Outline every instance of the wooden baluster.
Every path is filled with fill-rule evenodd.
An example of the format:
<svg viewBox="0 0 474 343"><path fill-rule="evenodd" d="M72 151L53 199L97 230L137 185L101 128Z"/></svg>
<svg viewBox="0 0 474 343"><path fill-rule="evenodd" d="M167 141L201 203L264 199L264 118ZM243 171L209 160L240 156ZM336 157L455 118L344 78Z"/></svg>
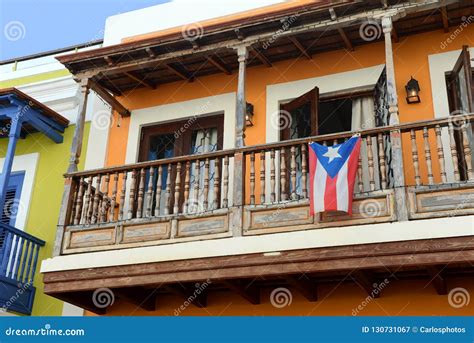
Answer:
<svg viewBox="0 0 474 343"><path fill-rule="evenodd" d="M155 200L155 205L154 214L155 216L159 216L160 214L161 198L162 188L162 177L163 169L161 164L158 168L158 174L156 187Z"/></svg>
<svg viewBox="0 0 474 343"><path fill-rule="evenodd" d="M468 122L464 119L462 126L462 140L464 155L467 171L468 180L473 180L474 178L474 173L472 163L472 158L470 145L466 127L467 127Z"/></svg>
<svg viewBox="0 0 474 343"><path fill-rule="evenodd" d="M265 151L261 151L260 154L260 203L263 204L265 203L266 199L265 200L266 195L265 182Z"/></svg>
<svg viewBox="0 0 474 343"><path fill-rule="evenodd" d="M72 197L72 200L71 211L68 222L69 225L73 225L74 223L74 221L76 210L78 198L78 186L76 186L75 185L74 190Z"/></svg>
<svg viewBox="0 0 474 343"><path fill-rule="evenodd" d="M84 191L84 179L82 176L79 181L79 185L78 196L76 204L76 208L74 220L74 225L76 225L80 224L82 216L82 210Z"/></svg>
<svg viewBox="0 0 474 343"><path fill-rule="evenodd" d="M94 224L98 221L99 200L101 195L100 189L102 176L101 175L97 175L96 179L95 188L94 200L93 201L92 214L91 223Z"/></svg>
<svg viewBox="0 0 474 343"><path fill-rule="evenodd" d="M250 204L253 205L255 204L255 153L253 152L251 152L250 157Z"/></svg>
<svg viewBox="0 0 474 343"><path fill-rule="evenodd" d="M338 143L338 139L334 139L333 142L333 146L337 145Z"/></svg>
<svg viewBox="0 0 474 343"><path fill-rule="evenodd" d="M460 181L459 164L457 153L456 142L454 135L454 130L452 122L449 122L449 127L450 145L450 149L453 162L453 166L454 178L456 182Z"/></svg>
<svg viewBox="0 0 474 343"><path fill-rule="evenodd" d="M165 201L165 205L164 214L166 215L170 214L171 206L171 178L172 168L171 164L168 164L166 180L166 184Z"/></svg>
<svg viewBox="0 0 474 343"><path fill-rule="evenodd" d="M139 183L138 191L137 206L137 218L142 218L145 188L145 170L146 169L142 168L140 169L139 178L140 178Z"/></svg>
<svg viewBox="0 0 474 343"><path fill-rule="evenodd" d="M178 162L177 165L175 183L174 202L173 214L178 214L179 212L179 205L181 186L181 162Z"/></svg>
<svg viewBox="0 0 474 343"><path fill-rule="evenodd" d="M214 198L213 209L217 209L219 208L220 200L220 196L219 192L220 186L220 178L219 169L220 165L219 158L215 158L215 169L213 186L214 186L213 196Z"/></svg>
<svg viewBox="0 0 474 343"><path fill-rule="evenodd" d="M385 152L383 140L383 134L379 133L377 138L378 140L378 145L379 163L381 179L381 186L382 190L387 188L386 169L386 165Z"/></svg>
<svg viewBox="0 0 474 343"><path fill-rule="evenodd" d="M432 168L432 164L430 147L429 140L429 133L427 127L423 128L424 148L425 156L427 168L428 181L429 185L433 185L434 184L434 180Z"/></svg>
<svg viewBox="0 0 474 343"><path fill-rule="evenodd" d="M193 199L191 204L191 211L197 213L199 209L199 199L200 179L200 161L196 160L195 164L194 189L193 193L194 193ZM189 206L188 204L188 208L189 210Z"/></svg>
<svg viewBox="0 0 474 343"><path fill-rule="evenodd" d="M117 201L118 184L119 174L117 171L114 175L114 177L112 193L110 208L110 213L109 222L111 221L115 221L115 209Z"/></svg>
<svg viewBox="0 0 474 343"><path fill-rule="evenodd" d="M203 210L206 211L208 210L208 204L209 184L209 160L210 159L206 158L204 166L204 188L203 193L204 191L203 198Z"/></svg>
<svg viewBox="0 0 474 343"><path fill-rule="evenodd" d="M304 200L308 197L307 182L307 175L308 171L307 164L307 145L308 144L304 143L301 146L301 160L302 176L301 180L302 184L302 194Z"/></svg>
<svg viewBox="0 0 474 343"><path fill-rule="evenodd" d="M286 162L286 150L285 148L281 148L280 153L280 196L281 194L280 200L283 201L287 200L287 188L286 179L287 175Z"/></svg>
<svg viewBox="0 0 474 343"><path fill-rule="evenodd" d="M185 167L185 179L184 192L184 196L183 213L187 213L188 211L189 192L190 188L190 161L187 161Z"/></svg>
<svg viewBox="0 0 474 343"><path fill-rule="evenodd" d="M223 179L223 200L222 207L227 209L228 205L228 195L229 175L229 156L226 155L224 158L224 162Z"/></svg>
<svg viewBox="0 0 474 343"><path fill-rule="evenodd" d="M145 216L147 217L151 217L152 213L153 197L153 186L155 169L152 165L152 167L150 167L149 177L147 189L147 198L146 211Z"/></svg>
<svg viewBox="0 0 474 343"><path fill-rule="evenodd" d="M435 129L437 141L437 153L440 171L441 182L444 183L442 184L447 183L447 178L445 166L444 154L444 150L441 137L441 129L439 125L436 125Z"/></svg>
<svg viewBox="0 0 474 343"><path fill-rule="evenodd" d="M106 221L107 217L107 212L108 200L109 190L110 174L106 174L105 177L105 189L103 193L102 205L101 208L100 216L100 220L103 224Z"/></svg>
<svg viewBox="0 0 474 343"><path fill-rule="evenodd" d="M358 160L358 185L359 193L362 193L364 190L363 177L362 160L361 154L360 153Z"/></svg>
<svg viewBox="0 0 474 343"><path fill-rule="evenodd" d="M372 137L367 135L366 140L367 148L368 162L369 178L370 190L373 191L375 190L374 168L373 152L372 147Z"/></svg>
<svg viewBox="0 0 474 343"><path fill-rule="evenodd" d="M85 196L83 212L82 218L80 224L89 224L89 204L91 200L92 184L92 176L90 176L87 180L87 188L85 194Z"/></svg>
<svg viewBox="0 0 474 343"><path fill-rule="evenodd" d="M276 150L272 149L270 155L270 174L271 194L271 201L273 204L276 200L276 180L275 169L276 169L275 162L276 164L275 157L275 151Z"/></svg>
<svg viewBox="0 0 474 343"><path fill-rule="evenodd" d="M291 200L297 200L296 189L297 182L296 177L296 148L297 147L293 146L290 149L290 174L291 190L291 194L290 196Z"/></svg>
<svg viewBox="0 0 474 343"><path fill-rule="evenodd" d="M119 220L123 220L124 218L124 210L126 193L127 181L128 173L126 170L123 174L122 183L122 188L120 196L118 221Z"/></svg>
<svg viewBox="0 0 474 343"><path fill-rule="evenodd" d="M135 204L136 189L137 185L137 179L136 181L137 176L137 172L136 170L132 170L131 180L131 184L129 198L128 217L130 219L132 219L134 214Z"/></svg>
<svg viewBox="0 0 474 343"><path fill-rule="evenodd" d="M412 155L415 177L415 182L416 186L422 185L421 184L421 179L419 169L419 163L418 150L416 140L416 131L413 129L411 129L410 134L411 139Z"/></svg>
<svg viewBox="0 0 474 343"><path fill-rule="evenodd" d="M327 141L323 141L322 145L325 146L327 146Z"/></svg>

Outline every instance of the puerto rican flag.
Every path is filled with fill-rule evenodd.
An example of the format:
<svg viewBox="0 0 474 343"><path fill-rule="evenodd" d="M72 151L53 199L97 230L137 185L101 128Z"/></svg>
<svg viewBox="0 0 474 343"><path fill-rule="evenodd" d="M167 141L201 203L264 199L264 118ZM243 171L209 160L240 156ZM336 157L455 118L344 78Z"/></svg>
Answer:
<svg viewBox="0 0 474 343"><path fill-rule="evenodd" d="M361 140L360 136L356 135L343 143L331 146L324 146L314 142L309 144L310 193L310 210L311 216L318 212L333 211L343 211L352 214L352 202L355 179L357 171Z"/></svg>

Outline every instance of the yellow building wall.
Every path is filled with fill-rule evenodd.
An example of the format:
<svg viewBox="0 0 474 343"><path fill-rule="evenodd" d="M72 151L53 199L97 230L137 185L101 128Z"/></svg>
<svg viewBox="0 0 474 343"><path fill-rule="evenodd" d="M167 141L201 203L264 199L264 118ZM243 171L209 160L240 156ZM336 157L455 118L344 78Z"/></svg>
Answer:
<svg viewBox="0 0 474 343"><path fill-rule="evenodd" d="M66 171L69 163L70 151L75 125L70 125L65 131L63 144L57 144L43 134L39 133L30 134L24 139L20 139L17 146L15 156L34 153L39 153L39 157L25 231L45 241L45 246L40 249L34 284L36 291L32 314L37 316L48 315L60 316L62 314L63 302L44 294L42 276L39 272L41 261L52 256L52 252L56 236L56 226L59 215L64 183L63 175ZM87 144L90 125L90 121L85 127L82 156L79 168L83 170L85 157L87 152ZM9 139L0 139L0 157L4 158Z"/></svg>
<svg viewBox="0 0 474 343"><path fill-rule="evenodd" d="M324 284L318 286L318 301L310 302L295 290L290 288L291 296L291 302L286 306L279 308L273 306L270 300L272 291L278 287L263 289L261 293L261 305L252 305L241 297L229 291L212 291L208 297L208 305L204 308L199 308L193 305L185 306L185 299L177 296L167 295L157 297L156 311L146 311L130 303L116 299L112 306L107 308L107 315L114 316L173 316L177 315L186 316L287 316L350 316L354 315L363 316L412 316L416 315L433 316L465 316L474 315L474 305L471 301L463 306L462 300L451 300L452 306L448 295L438 295L428 279L412 281L389 281L383 289L379 298L368 299L368 294L354 282ZM448 285L451 290L462 286L470 295L474 294L474 280L470 278L464 278L448 279ZM87 311L85 315L95 315ZM184 310L180 310L180 306L184 306Z"/></svg>

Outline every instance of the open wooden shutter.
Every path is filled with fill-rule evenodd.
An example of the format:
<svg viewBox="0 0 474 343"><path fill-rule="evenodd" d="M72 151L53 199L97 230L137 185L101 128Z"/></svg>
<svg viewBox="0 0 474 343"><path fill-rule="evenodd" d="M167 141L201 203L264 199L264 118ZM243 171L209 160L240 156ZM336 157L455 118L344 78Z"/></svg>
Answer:
<svg viewBox="0 0 474 343"><path fill-rule="evenodd" d="M288 140L294 138L301 138L309 136L314 136L318 135L318 114L319 94L319 90L316 86L312 90L289 102L280 106L280 119L279 117L280 125L280 140ZM309 124L310 128L305 134L298 133L298 129ZM310 122L304 123L298 127L297 122L302 120ZM306 115L309 118L305 118Z"/></svg>
<svg viewBox="0 0 474 343"><path fill-rule="evenodd" d="M474 83L472 75L471 60L468 46L463 46L462 51L456 62L454 67L449 76L448 89L450 100L450 109L451 115L463 115L474 112ZM457 148L459 168L461 180L467 180L467 168L466 161L462 149L462 134L461 130L456 130L454 131ZM472 130L472 125L468 125L471 129ZM470 136L472 132L467 132Z"/></svg>

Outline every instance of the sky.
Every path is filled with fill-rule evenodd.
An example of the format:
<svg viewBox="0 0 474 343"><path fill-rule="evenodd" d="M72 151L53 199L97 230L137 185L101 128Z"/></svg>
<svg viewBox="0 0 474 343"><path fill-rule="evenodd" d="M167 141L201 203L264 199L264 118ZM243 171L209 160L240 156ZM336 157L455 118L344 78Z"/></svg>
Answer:
<svg viewBox="0 0 474 343"><path fill-rule="evenodd" d="M169 0L0 0L0 27L1 31L0 50L0 60L4 60L33 54L65 47L77 44L84 43L103 38L103 33L105 21L108 16L143 8L166 2Z"/></svg>

